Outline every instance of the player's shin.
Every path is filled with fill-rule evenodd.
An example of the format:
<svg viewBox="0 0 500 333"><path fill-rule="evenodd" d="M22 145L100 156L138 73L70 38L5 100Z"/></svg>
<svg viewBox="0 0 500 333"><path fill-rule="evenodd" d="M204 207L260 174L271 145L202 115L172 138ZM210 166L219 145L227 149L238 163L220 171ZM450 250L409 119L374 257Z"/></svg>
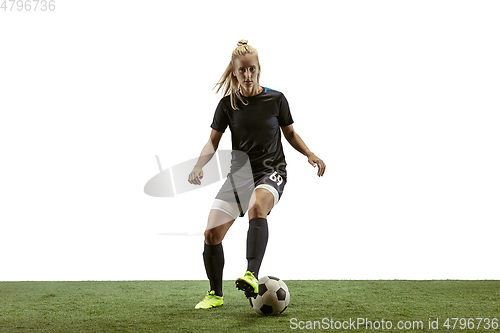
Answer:
<svg viewBox="0 0 500 333"><path fill-rule="evenodd" d="M253 218L249 221L249 229L247 235L247 257L248 263L247 270L254 273L254 276L258 279L259 270L263 259L267 244L268 240L268 224L266 218L261 218L257 217Z"/></svg>
<svg viewBox="0 0 500 333"><path fill-rule="evenodd" d="M210 282L210 288L215 291L215 295L219 296L223 296L222 289L222 279L224 263L224 257L222 244L220 243L216 245L207 245L205 242L204 247L203 258L206 272L208 278Z"/></svg>

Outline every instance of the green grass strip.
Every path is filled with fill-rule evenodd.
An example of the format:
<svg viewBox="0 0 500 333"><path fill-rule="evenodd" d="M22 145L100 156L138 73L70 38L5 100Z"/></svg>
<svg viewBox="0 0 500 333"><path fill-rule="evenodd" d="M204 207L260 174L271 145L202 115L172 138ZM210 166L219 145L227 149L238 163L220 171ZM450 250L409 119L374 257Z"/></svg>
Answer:
<svg viewBox="0 0 500 333"><path fill-rule="evenodd" d="M373 321L391 321L394 325L399 321L423 321L424 329L365 329L333 329L318 329L315 331L359 332L499 332L500 329L470 328L460 329L459 323L448 329L442 326L446 318L500 318L500 281L436 280L423 281L403 280L307 280L287 280L291 296L290 306L282 315L274 317L259 316L253 311L243 293L234 287L234 281L224 281L224 306L206 310L195 310L193 306L205 296L208 286L208 281L95 281L73 282L0 282L0 332L280 332L313 331L305 329L292 329L291 320L302 327L318 322L334 322L351 321L363 318ZM439 329L429 329L428 321L439 320Z"/></svg>

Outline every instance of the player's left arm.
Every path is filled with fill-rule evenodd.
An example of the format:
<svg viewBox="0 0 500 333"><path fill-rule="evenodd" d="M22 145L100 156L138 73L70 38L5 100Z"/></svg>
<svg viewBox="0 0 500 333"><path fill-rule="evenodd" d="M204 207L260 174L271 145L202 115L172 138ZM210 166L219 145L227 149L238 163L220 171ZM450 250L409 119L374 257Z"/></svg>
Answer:
<svg viewBox="0 0 500 333"><path fill-rule="evenodd" d="M322 160L309 150L309 149L299 135L295 131L292 124L285 127L281 127L283 134L286 139L291 145L293 147L308 158L308 162L314 167L318 166L318 171L317 175L322 177L326 169L326 165Z"/></svg>

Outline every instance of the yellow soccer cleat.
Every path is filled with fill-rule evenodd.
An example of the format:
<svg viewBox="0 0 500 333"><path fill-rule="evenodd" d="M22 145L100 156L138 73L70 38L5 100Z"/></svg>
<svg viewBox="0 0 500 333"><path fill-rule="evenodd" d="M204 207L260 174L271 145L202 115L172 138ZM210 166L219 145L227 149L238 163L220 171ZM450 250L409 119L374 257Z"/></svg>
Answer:
<svg viewBox="0 0 500 333"><path fill-rule="evenodd" d="M248 271L247 271L244 276L237 279L236 282L236 286L239 290L243 290L244 291L247 298L252 297L256 297L258 293L258 281L255 277L252 272Z"/></svg>
<svg viewBox="0 0 500 333"><path fill-rule="evenodd" d="M207 292L207 294L203 300L198 303L195 307L195 309L206 309L215 307L223 305L223 298L224 297L215 295L215 291L214 290Z"/></svg>

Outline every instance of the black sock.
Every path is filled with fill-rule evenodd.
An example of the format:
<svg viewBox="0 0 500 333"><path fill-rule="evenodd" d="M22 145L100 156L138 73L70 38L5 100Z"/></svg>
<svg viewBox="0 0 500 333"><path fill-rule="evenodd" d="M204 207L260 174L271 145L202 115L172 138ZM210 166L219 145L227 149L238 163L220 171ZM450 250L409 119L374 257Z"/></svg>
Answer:
<svg viewBox="0 0 500 333"><path fill-rule="evenodd" d="M204 247L203 258L206 272L208 278L210 282L210 288L215 291L215 295L219 296L223 296L222 289L222 280L224 261L224 257L222 244L220 243L216 245L207 245L205 242Z"/></svg>
<svg viewBox="0 0 500 333"><path fill-rule="evenodd" d="M267 244L268 240L268 226L266 218L257 218L250 219L249 224L249 229L247 235L247 257L248 263L247 270L254 273L254 275L258 280L258 275Z"/></svg>

